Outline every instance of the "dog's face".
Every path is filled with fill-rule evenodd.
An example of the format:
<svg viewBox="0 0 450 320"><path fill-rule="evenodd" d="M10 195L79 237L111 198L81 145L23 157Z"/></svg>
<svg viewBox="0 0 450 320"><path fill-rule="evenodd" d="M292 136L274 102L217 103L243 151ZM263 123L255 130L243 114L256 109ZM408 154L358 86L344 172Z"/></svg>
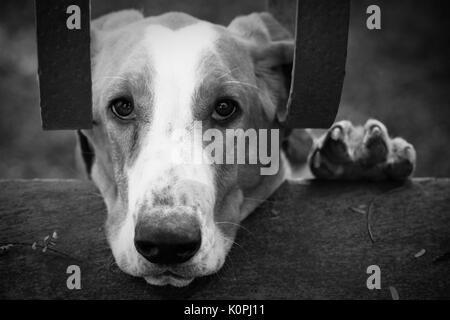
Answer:
<svg viewBox="0 0 450 320"><path fill-rule="evenodd" d="M268 14L255 14L235 19L228 28L200 21L184 14L174 13L146 19L137 11L123 11L105 16L93 22L92 38L94 129L83 131L96 155L91 175L104 197L108 210L107 237L118 265L126 273L145 278L149 284L183 286L189 284L194 278L214 273L220 269L233 242L240 222L260 203L253 198L265 199L278 185L282 178L282 172L266 177L260 175L260 165L215 164L193 163L188 156L205 148L205 141L195 139L195 135L212 128L224 133L226 129L241 128L271 129L277 127L278 120L284 117L289 84L289 66L292 62L293 44L288 33ZM230 147L224 141L224 150ZM201 128L196 127L194 123L201 123Z"/></svg>

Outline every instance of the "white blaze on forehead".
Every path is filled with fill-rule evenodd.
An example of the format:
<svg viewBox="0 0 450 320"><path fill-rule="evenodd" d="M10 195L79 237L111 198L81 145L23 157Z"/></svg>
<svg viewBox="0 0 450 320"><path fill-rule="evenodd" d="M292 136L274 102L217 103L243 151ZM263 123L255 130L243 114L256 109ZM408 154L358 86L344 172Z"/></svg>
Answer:
<svg viewBox="0 0 450 320"><path fill-rule="evenodd" d="M135 162L129 172L129 211L136 211L134 207L147 198L152 187L156 189L167 182L165 174L166 170L176 166L173 160L174 151L181 154L191 152L191 146L202 149L202 145L192 145L192 133L187 131L183 135L179 135L180 131L193 127L193 120L194 96L197 87L202 79L202 64L206 56L214 51L214 44L219 34L207 23L201 22L175 31L159 25L152 25L147 27L143 44L148 51L149 58L151 62L152 112L151 123L148 129L144 134L139 152ZM191 179L207 185L212 185L212 174L208 167L191 166L187 165L183 171L182 179Z"/></svg>
<svg viewBox="0 0 450 320"><path fill-rule="evenodd" d="M151 130L165 129L169 124L181 128L192 121L192 105L195 89L201 79L201 65L206 55L214 50L214 45L218 33L207 23L201 22L175 31L161 26L147 26L145 41L148 45L148 53L154 72L152 76L152 87L154 103L153 107L154 119Z"/></svg>

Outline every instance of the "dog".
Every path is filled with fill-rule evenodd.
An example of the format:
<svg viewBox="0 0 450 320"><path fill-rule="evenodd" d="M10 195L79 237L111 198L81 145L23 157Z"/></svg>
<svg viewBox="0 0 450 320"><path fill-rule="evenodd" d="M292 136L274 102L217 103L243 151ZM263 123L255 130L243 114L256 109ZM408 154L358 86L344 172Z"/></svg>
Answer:
<svg viewBox="0 0 450 320"><path fill-rule="evenodd" d="M363 126L354 126L348 121L337 122L319 137L309 130L288 130L282 126L288 115L287 105L295 41L291 34L268 13L258 13L237 17L226 27L199 20L184 13L172 13L145 18L140 11L126 10L102 16L92 22L91 41L93 96L93 129L79 131L81 153L90 177L101 192L107 207L106 235L118 266L127 274L143 278L151 285L187 286L196 278L216 273L223 265L241 222L295 172L310 172L319 179L372 180L392 179L405 180L414 172L416 154L413 146L401 138L390 138L385 126L377 120L370 120ZM230 128L279 130L282 147L279 156L279 167L275 175L260 175L261 164L195 164L174 162L173 152L183 155L190 151L187 146L202 151L204 142L193 143L193 121L201 121L204 128L222 131Z"/></svg>

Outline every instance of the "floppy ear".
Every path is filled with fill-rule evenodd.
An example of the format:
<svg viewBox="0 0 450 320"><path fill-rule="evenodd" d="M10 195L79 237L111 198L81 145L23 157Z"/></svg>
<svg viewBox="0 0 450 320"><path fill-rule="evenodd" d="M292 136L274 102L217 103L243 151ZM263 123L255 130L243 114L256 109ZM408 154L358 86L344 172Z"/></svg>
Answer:
<svg viewBox="0 0 450 320"><path fill-rule="evenodd" d="M228 27L230 31L237 35L248 44L249 50L254 62L256 75L262 94L269 95L262 98L264 110L270 119L276 119L281 122L285 122L287 115L287 104L290 90L295 44L294 38L289 31L285 28L269 13L264 12L262 13L255 13L245 16L238 17L232 21Z"/></svg>
<svg viewBox="0 0 450 320"><path fill-rule="evenodd" d="M77 148L79 148L79 155L81 155L81 157L77 158L83 162L86 173L88 178L91 178L92 167L94 163L95 157L94 150L88 139L80 130L77 131L77 135L78 141Z"/></svg>
<svg viewBox="0 0 450 320"><path fill-rule="evenodd" d="M91 60L92 68L95 64L95 57L100 50L101 46L101 40L104 35L104 33L111 32L134 22L141 20L145 17L143 15L140 11L134 10L124 10L104 15L96 19L91 22ZM93 164L95 159L95 155L93 146L89 140L88 136L80 130L77 131L79 153L82 157L78 158L83 162L88 176L90 179Z"/></svg>

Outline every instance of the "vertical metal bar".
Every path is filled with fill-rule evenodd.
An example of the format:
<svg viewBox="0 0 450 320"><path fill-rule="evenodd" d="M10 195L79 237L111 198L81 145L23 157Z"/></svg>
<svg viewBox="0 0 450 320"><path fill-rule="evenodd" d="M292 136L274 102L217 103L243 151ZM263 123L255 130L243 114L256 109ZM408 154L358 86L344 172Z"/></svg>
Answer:
<svg viewBox="0 0 450 320"><path fill-rule="evenodd" d="M90 49L90 0L36 0L36 14L37 36L42 125L45 130L88 129L92 127L92 95ZM76 15L78 11L75 7L68 9L71 5L79 7L79 25L77 25Z"/></svg>
<svg viewBox="0 0 450 320"><path fill-rule="evenodd" d="M273 11L276 17L289 28L292 28L292 12L297 12L295 27L296 48L293 69L293 73L289 103L289 114L286 125L291 128L327 128L334 122L339 106L345 73L350 5L349 0L332 1L326 0L299 0L295 11L294 6L294 0L268 0L269 10Z"/></svg>

